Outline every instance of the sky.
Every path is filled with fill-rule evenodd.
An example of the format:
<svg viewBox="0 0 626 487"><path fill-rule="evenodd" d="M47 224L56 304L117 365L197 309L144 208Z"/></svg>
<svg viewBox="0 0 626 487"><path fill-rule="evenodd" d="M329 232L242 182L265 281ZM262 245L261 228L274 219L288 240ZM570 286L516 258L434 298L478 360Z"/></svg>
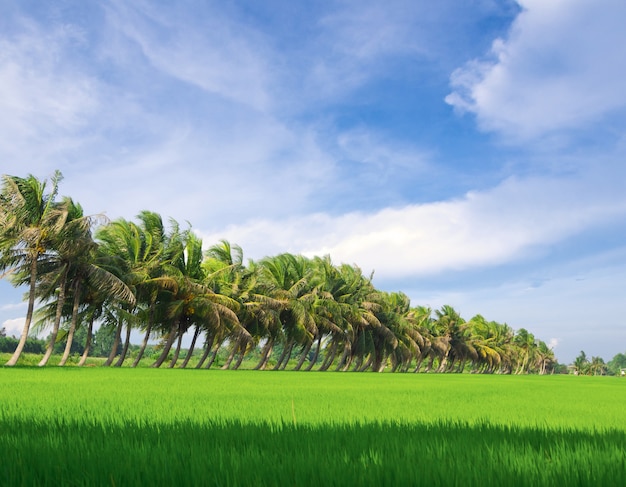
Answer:
<svg viewBox="0 0 626 487"><path fill-rule="evenodd" d="M580 351L609 360L626 349L626 95L623 81L626 76L626 3L621 0L386 0L330 0L325 2L280 0L82 1L3 0L0 4L0 164L1 174L49 178L57 168L64 174L59 193L80 202L86 213L132 220L144 208L193 227L208 247L224 238L243 247L245 260L286 252L330 256L334 263L357 264L380 290L406 292L414 306L453 306L466 320L477 314L519 329L524 327L553 348L559 362L570 363ZM21 329L26 308L19 291L0 280L0 324L13 334Z"/></svg>

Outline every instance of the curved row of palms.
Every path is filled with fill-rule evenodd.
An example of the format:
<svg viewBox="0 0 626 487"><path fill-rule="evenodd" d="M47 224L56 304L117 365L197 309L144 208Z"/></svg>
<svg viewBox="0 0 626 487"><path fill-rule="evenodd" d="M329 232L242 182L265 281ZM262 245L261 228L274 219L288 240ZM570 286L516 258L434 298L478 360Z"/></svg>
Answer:
<svg viewBox="0 0 626 487"><path fill-rule="evenodd" d="M56 199L61 175L57 171L48 183L29 177L4 176L0 200L0 269L16 285L28 285L28 311L19 345L7 365L16 365L35 317L36 327L51 329L51 340L40 365L47 364L57 339L67 340L61 366L67 361L76 328L87 327L87 343L79 364L84 364L89 351L94 323L110 328L116 339L106 365L121 366L127 358L131 330L140 330L145 338L131 366L138 366L150 338L160 339L160 354L152 366L187 367L195 349L203 349L195 367L211 368L219 351L226 346L228 355L222 367L237 369L248 355L261 349L256 369L336 370L413 371L508 373L548 373L557 364L550 348L523 328L515 332L509 326L484 319L480 314L466 321L448 305L434 311L426 307L412 307L406 294L379 291L356 265L334 265L328 256L311 258L287 253L244 264L242 249L223 240L204 252L201 239L188 228L183 230L174 220L165 225L160 215L144 210L134 222L123 219L102 223L100 218L84 216L81 207L69 198ZM185 335L192 337L185 357L179 356Z"/></svg>

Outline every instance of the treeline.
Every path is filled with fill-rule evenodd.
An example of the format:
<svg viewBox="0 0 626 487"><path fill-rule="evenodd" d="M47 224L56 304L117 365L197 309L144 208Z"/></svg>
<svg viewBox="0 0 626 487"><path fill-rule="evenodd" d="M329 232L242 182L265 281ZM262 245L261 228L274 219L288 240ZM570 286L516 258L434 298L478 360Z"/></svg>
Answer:
<svg viewBox="0 0 626 487"><path fill-rule="evenodd" d="M588 358L585 352L581 351L572 364L572 368L576 375L626 375L626 354L622 353L618 353L606 364L602 357L596 356Z"/></svg>
<svg viewBox="0 0 626 487"><path fill-rule="evenodd" d="M166 226L159 214L143 210L134 222L122 219L106 223L101 217L85 216L80 205L68 197L58 198L59 171L48 181L4 175L0 200L0 268L15 286L28 286L28 308L23 332L8 365L15 365L25 348L31 326L51 332L40 366L46 365L58 341L65 341L60 366L67 362L76 333L85 333L85 345L79 364L83 365L92 348L94 324L110 332L114 342L105 365L122 365L127 358L131 331L140 330L145 337L131 364L135 367L143 357L150 337L160 339L159 352L152 366L187 367L195 349L201 349L195 368L211 368L218 354L226 352L222 368L237 369L246 358L258 353L257 369L333 370L374 371L388 370L405 372L552 373L557 365L552 349L526 329L513 330L509 325L488 320L479 315L466 320L450 305L434 310L424 306L413 306L405 293L379 291L357 265L334 265L329 256L311 258L285 253L244 264L242 248L223 240L204 251L201 239L189 228L182 229L173 219ZM182 358L182 338L188 335L192 342Z"/></svg>

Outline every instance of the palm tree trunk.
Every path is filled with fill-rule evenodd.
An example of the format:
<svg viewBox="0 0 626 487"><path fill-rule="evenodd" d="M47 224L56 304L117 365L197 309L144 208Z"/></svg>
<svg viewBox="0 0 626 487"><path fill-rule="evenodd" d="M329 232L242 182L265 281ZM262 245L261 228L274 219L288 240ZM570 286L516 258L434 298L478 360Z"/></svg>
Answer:
<svg viewBox="0 0 626 487"><path fill-rule="evenodd" d="M78 310L80 302L80 279L77 279L74 291L75 292L73 306L71 322L69 331L67 337L66 347L65 348L64 353L58 365L63 367L67 361L69 357L74 335L76 329L78 317Z"/></svg>
<svg viewBox="0 0 626 487"><path fill-rule="evenodd" d="M207 337L205 341L204 351L203 354L195 368L198 369L202 368L202 366L207 358L211 350L214 341L213 336L209 335L209 333L207 330Z"/></svg>
<svg viewBox="0 0 626 487"><path fill-rule="evenodd" d="M248 343L247 340L242 340L242 344L240 348L240 355L238 359L233 368L233 370L237 370L240 366L243 360L248 347Z"/></svg>
<svg viewBox="0 0 626 487"><path fill-rule="evenodd" d="M368 370L369 368L373 366L374 362L374 358L373 354L371 354L365 364L359 369L357 370L360 372L364 372Z"/></svg>
<svg viewBox="0 0 626 487"><path fill-rule="evenodd" d="M288 352L289 352L293 342L293 339L289 339L289 341L284 345L283 350L277 361L277 362L273 368L273 370L279 370Z"/></svg>
<svg viewBox="0 0 626 487"><path fill-rule="evenodd" d="M291 358L293 349L295 345L295 340L291 339L290 342L284 358L278 370L285 370Z"/></svg>
<svg viewBox="0 0 626 487"><path fill-rule="evenodd" d="M353 367L352 371L357 372L355 371L359 371L360 368L362 363L363 363L363 356L361 355L359 355L352 361Z"/></svg>
<svg viewBox="0 0 626 487"><path fill-rule="evenodd" d="M383 370L386 364L386 355L384 351L385 350L374 350L373 355L374 355L374 359L372 362L372 370L376 372L380 372L382 367Z"/></svg>
<svg viewBox="0 0 626 487"><path fill-rule="evenodd" d="M116 327L115 337L112 349L106 361L102 366L110 366L112 363L117 353L117 348L118 350L120 340L123 323L121 319L119 319L119 323Z"/></svg>
<svg viewBox="0 0 626 487"><path fill-rule="evenodd" d="M156 361L151 367L154 368L159 368L163 363L167 357L177 335L178 323L176 320L172 324L167 340L160 355Z"/></svg>
<svg viewBox="0 0 626 487"><path fill-rule="evenodd" d="M37 255L32 257L30 269L30 278L29 299L26 317L19 343L10 359L6 362L5 366L14 366L20 357L28 337L30 326L32 319L34 308L35 295L37 275Z"/></svg>
<svg viewBox="0 0 626 487"><path fill-rule="evenodd" d="M114 366L117 367L121 367L126 357L128 350L130 342L130 338L132 329L129 319L129 321L127 324L125 340L123 349L121 354L118 360Z"/></svg>
<svg viewBox="0 0 626 487"><path fill-rule="evenodd" d="M447 365L448 357L448 353L446 353L446 354L442 356L437 372L441 373L445 372Z"/></svg>
<svg viewBox="0 0 626 487"><path fill-rule="evenodd" d="M225 363L224 364L221 368L223 370L228 370L233 360L237 350L239 348L239 344L240 338L238 338L236 342L232 344L232 349Z"/></svg>
<svg viewBox="0 0 626 487"><path fill-rule="evenodd" d="M143 356L147 347L148 342L151 331L152 323L149 323L147 328L140 348L138 352L138 354L132 364L131 367L136 368Z"/></svg>
<svg viewBox="0 0 626 487"><path fill-rule="evenodd" d="M274 337L269 337L263 349L260 360L253 370L265 370L270 355L273 348L274 341Z"/></svg>
<svg viewBox="0 0 626 487"><path fill-rule="evenodd" d="M154 299L151 303L149 319L148 326L147 326L143 341L137 356L130 367L136 368L143 356L148 343L151 331L154 321Z"/></svg>
<svg viewBox="0 0 626 487"><path fill-rule="evenodd" d="M313 342L312 340L309 340L305 346L304 347L300 357L299 361L294 369L295 371L299 371L304 363L312 346Z"/></svg>
<svg viewBox="0 0 626 487"><path fill-rule="evenodd" d="M218 352L222 345L222 343L217 343L217 344L211 355L210 359L208 360L206 366L204 368L208 370L211 367L215 360L217 356Z"/></svg>
<svg viewBox="0 0 626 487"><path fill-rule="evenodd" d="M183 332L179 330L178 335L177 345L171 361L169 365L168 364L168 368L174 368L179 357L182 341L183 336Z"/></svg>
<svg viewBox="0 0 626 487"><path fill-rule="evenodd" d="M345 368L346 362L349 367L349 363L347 360L349 355L351 351L351 347L350 343L347 339L344 344L344 349L341 357L337 366L336 371L338 371L345 370L344 366Z"/></svg>
<svg viewBox="0 0 626 487"><path fill-rule="evenodd" d="M435 353L431 353L430 356L429 361L425 370L426 373L430 372L432 369L436 355Z"/></svg>
<svg viewBox="0 0 626 487"><path fill-rule="evenodd" d="M200 333L200 328L197 324L196 326L190 347L186 356L183 362L180 367L181 368L186 368L187 365L193 353L195 347L196 341Z"/></svg>
<svg viewBox="0 0 626 487"><path fill-rule="evenodd" d="M322 335L320 332L320 334L317 341L317 345L312 359L309 364L305 370L310 371L313 367L315 363L316 363L319 356L319 354L321 347Z"/></svg>
<svg viewBox="0 0 626 487"><path fill-rule="evenodd" d="M45 353L38 365L40 367L45 366L53 352L60 325L62 315L62 311L65 301L67 279L67 275L70 267L66 265L62 275L61 281L59 285L59 296L58 296L55 320L49 342Z"/></svg>
<svg viewBox="0 0 626 487"><path fill-rule="evenodd" d="M78 366L83 366L85 363L89 353L93 336L93 332L94 314L92 315L89 322L88 329L84 351L78 364Z"/></svg>
<svg viewBox="0 0 626 487"><path fill-rule="evenodd" d="M320 371L327 371L333 363L335 358L338 345L338 342L335 338L330 345L330 350L326 352L324 360L319 370Z"/></svg>

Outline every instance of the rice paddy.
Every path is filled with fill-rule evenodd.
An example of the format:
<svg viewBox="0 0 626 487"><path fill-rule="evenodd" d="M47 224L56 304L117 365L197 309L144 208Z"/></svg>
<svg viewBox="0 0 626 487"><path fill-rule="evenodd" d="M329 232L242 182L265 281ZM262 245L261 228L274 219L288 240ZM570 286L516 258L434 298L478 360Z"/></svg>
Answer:
<svg viewBox="0 0 626 487"><path fill-rule="evenodd" d="M0 369L0 485L373 485L626 485L626 423L624 416L626 380L612 377L380 374L79 368Z"/></svg>

